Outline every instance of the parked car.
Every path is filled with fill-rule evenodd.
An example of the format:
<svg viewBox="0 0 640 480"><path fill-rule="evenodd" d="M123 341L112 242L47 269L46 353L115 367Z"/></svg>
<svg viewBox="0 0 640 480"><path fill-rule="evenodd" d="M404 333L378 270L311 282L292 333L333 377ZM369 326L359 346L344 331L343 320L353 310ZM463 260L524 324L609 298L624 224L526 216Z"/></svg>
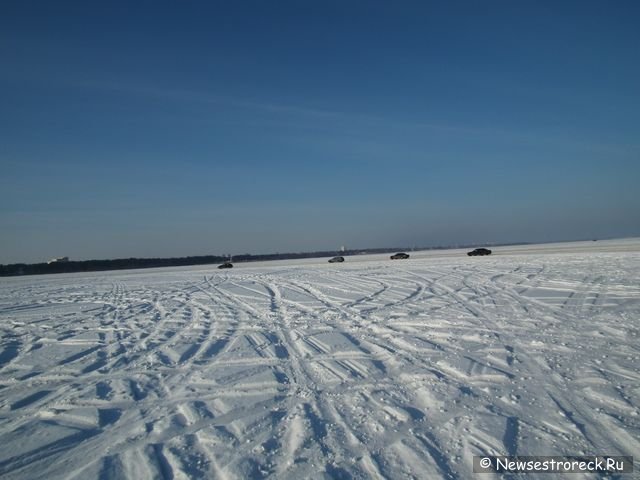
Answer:
<svg viewBox="0 0 640 480"><path fill-rule="evenodd" d="M219 269L233 268L233 264L231 262L227 261L222 264L218 266L218 270Z"/></svg>
<svg viewBox="0 0 640 480"><path fill-rule="evenodd" d="M482 256L489 255L493 252L491 250L484 248L477 248L470 252L468 252L468 256Z"/></svg>
<svg viewBox="0 0 640 480"><path fill-rule="evenodd" d="M345 258L341 256L337 256L328 260L329 263L339 263L344 262Z"/></svg>
<svg viewBox="0 0 640 480"><path fill-rule="evenodd" d="M391 260L402 259L407 259L411 256L410 255L403 252L400 252L395 254L390 257Z"/></svg>

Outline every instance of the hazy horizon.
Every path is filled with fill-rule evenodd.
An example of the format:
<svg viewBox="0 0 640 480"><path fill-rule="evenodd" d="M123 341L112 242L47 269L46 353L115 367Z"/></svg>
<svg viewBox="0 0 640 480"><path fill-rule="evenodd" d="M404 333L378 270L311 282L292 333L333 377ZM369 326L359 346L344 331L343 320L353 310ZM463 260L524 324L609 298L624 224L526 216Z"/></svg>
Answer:
<svg viewBox="0 0 640 480"><path fill-rule="evenodd" d="M203 257L213 256L230 257L235 261L234 256L247 255L281 255L314 253L319 252L338 255L342 252L375 250L380 249L396 250L408 252L417 251L467 249L478 247L489 247L494 248L503 246L505 247L517 245L538 245L571 244L598 241L602 242L621 241L630 241L640 237L630 236L628 237L618 237L559 239L534 242L512 240L514 241L493 243L487 242L442 244L424 245L372 245L366 246L360 245L349 247L343 245L334 249L300 250L279 250L256 252L204 252L185 255L165 256L142 256L97 258L82 258L68 257L69 261L82 261L125 260L129 258L143 259L148 258L160 258L167 259L172 258ZM4 265L19 264L29 264L46 263L57 256L42 261L26 262L13 262Z"/></svg>
<svg viewBox="0 0 640 480"><path fill-rule="evenodd" d="M0 264L36 263L60 256L89 259L315 251L360 248L556 241L640 236L640 96L639 5L635 2L498 2L487 4L475 2L389 4L373 2L307 4L298 2L218 4L169 6L123 2L94 5L77 2L5 5L0 20L0 102L0 169Z"/></svg>

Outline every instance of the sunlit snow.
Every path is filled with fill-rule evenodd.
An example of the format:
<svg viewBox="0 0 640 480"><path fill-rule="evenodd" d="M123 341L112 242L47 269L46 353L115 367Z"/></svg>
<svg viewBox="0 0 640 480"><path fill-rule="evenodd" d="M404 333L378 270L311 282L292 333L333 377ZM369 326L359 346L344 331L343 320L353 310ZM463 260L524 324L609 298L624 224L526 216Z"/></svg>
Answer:
<svg viewBox="0 0 640 480"><path fill-rule="evenodd" d="M491 257L467 257L465 251L411 252L411 259L391 261L387 255L347 257L344 264L330 264L324 259L244 264L222 271L212 266L0 279L0 477L25 479L90 478L472 478L472 455L640 455L640 240L627 240L520 247L497 247Z"/></svg>

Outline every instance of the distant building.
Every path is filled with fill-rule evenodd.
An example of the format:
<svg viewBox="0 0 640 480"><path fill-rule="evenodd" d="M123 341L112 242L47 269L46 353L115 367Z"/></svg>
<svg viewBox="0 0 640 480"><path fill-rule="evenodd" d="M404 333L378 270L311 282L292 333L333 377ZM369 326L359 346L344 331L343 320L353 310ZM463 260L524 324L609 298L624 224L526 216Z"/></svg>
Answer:
<svg viewBox="0 0 640 480"><path fill-rule="evenodd" d="M57 257L52 259L47 262L48 264L57 263L62 263L69 262L69 257L65 256L63 257Z"/></svg>

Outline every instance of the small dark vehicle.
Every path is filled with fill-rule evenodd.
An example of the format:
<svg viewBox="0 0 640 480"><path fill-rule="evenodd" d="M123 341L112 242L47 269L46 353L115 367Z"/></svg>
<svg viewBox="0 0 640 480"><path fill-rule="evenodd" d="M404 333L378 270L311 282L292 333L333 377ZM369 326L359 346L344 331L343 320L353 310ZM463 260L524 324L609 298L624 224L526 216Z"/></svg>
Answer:
<svg viewBox="0 0 640 480"><path fill-rule="evenodd" d="M340 256L336 256L328 260L329 263L339 263L344 262L344 257Z"/></svg>
<svg viewBox="0 0 640 480"><path fill-rule="evenodd" d="M404 259L408 259L410 256L411 255L401 252L395 254L390 257L391 260Z"/></svg>
<svg viewBox="0 0 640 480"><path fill-rule="evenodd" d="M491 250L484 248L478 248L466 254L469 256L482 256L489 255L493 252Z"/></svg>
<svg viewBox="0 0 640 480"><path fill-rule="evenodd" d="M233 268L233 264L231 262L227 261L222 264L218 266L218 270L219 269Z"/></svg>

